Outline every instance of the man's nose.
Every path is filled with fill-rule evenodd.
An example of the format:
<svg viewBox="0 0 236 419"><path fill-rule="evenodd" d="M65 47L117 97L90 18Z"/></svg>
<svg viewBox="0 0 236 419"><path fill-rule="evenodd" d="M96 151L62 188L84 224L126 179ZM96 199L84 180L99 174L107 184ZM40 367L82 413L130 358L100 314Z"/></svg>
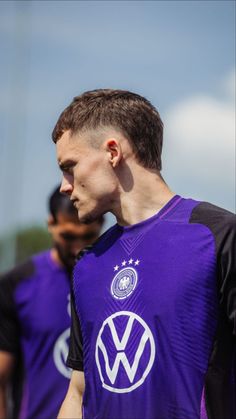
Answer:
<svg viewBox="0 0 236 419"><path fill-rule="evenodd" d="M69 182L63 175L62 184L61 182L60 192L69 196L71 195L73 191L73 187L71 183L69 183Z"/></svg>

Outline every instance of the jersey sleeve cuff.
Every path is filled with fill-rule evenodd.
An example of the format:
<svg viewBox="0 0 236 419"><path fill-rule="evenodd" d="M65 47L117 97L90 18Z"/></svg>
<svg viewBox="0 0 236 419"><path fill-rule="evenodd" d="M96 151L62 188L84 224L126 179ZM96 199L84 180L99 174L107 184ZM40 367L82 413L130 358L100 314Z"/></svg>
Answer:
<svg viewBox="0 0 236 419"><path fill-rule="evenodd" d="M74 370L82 371L84 370L83 366L83 362L79 360L74 359L70 357L68 357L66 363L67 367L72 368Z"/></svg>

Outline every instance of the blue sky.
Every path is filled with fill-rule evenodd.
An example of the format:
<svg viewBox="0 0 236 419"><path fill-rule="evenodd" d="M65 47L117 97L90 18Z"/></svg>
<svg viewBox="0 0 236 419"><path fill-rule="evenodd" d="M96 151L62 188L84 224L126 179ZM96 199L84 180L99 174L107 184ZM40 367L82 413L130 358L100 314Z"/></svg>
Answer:
<svg viewBox="0 0 236 419"><path fill-rule="evenodd" d="M60 180L60 174L56 164L55 147L50 138L52 129L60 113L73 97L86 90L103 87L121 88L135 91L147 97L158 108L165 125L163 174L172 189L180 194L209 201L231 210L235 210L235 100L234 95L235 73L235 2L225 1L28 1L0 1L0 43L2 62L0 72L0 87L1 91L0 112L1 129L0 180L2 203L0 213L0 233L6 232L16 227L34 223L44 224L47 215L46 198L52 189ZM108 218L108 225L113 219Z"/></svg>

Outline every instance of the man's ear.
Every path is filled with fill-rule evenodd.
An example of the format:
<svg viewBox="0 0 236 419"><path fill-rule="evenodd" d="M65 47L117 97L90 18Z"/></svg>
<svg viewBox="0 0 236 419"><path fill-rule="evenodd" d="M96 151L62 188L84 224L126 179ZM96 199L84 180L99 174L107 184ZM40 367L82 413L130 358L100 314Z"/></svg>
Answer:
<svg viewBox="0 0 236 419"><path fill-rule="evenodd" d="M106 144L105 144L107 152L109 153L109 160L113 168L116 168L119 164L122 158L122 150L120 142L115 138L111 138L106 140Z"/></svg>
<svg viewBox="0 0 236 419"><path fill-rule="evenodd" d="M53 227L54 225L55 227L55 221L53 216L51 215L49 215L47 221L48 229L49 233Z"/></svg>

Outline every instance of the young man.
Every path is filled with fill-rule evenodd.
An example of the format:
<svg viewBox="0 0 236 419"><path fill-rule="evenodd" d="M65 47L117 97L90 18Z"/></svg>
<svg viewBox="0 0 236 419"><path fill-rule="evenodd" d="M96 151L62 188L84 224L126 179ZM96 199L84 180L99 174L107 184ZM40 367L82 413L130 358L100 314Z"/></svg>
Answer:
<svg viewBox="0 0 236 419"><path fill-rule="evenodd" d="M13 399L14 401L13 418L54 419L57 414L66 392L71 374L71 370L66 367L65 361L68 354L68 343L71 317L70 304L70 277L77 253L87 245L98 238L103 221L102 217L97 221L89 225L80 224L75 209L66 195L62 195L58 187L50 197L48 226L53 240L53 245L52 249L33 256L30 260L4 275L0 281L0 415L1 419L9 417L6 408L8 398L7 389L10 382L14 383ZM20 384L23 380L23 386L20 393ZM14 370L15 376L11 377Z"/></svg>
<svg viewBox="0 0 236 419"><path fill-rule="evenodd" d="M63 174L61 191L68 194L76 207L80 221L89 223L109 210L117 217L117 224L105 233L89 252L84 254L74 270L74 295L72 333L68 364L73 370L68 392L59 414L60 418L109 419L195 419L199 418L232 419L236 417L235 397L235 335L236 331L235 218L231 213L208 203L182 198L171 191L160 174L163 125L157 110L144 98L131 92L105 89L87 92L76 98L61 115L54 129L53 139L56 144L58 161Z"/></svg>

